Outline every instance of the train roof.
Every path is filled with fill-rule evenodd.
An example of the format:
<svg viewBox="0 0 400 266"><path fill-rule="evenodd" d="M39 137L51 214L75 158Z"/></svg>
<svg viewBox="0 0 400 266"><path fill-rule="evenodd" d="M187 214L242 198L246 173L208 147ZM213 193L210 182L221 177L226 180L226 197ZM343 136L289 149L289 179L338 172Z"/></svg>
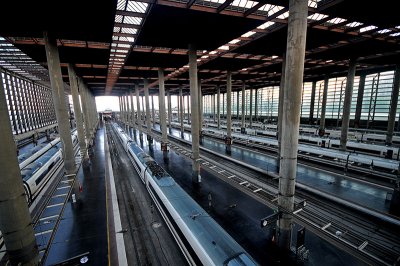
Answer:
<svg viewBox="0 0 400 266"><path fill-rule="evenodd" d="M196 239L206 251L213 260L216 265L256 265L252 259L245 253L243 249L211 216L199 205L179 186L175 184L170 186L160 188L178 214L179 214L179 218L173 217L177 223L184 223Z"/></svg>

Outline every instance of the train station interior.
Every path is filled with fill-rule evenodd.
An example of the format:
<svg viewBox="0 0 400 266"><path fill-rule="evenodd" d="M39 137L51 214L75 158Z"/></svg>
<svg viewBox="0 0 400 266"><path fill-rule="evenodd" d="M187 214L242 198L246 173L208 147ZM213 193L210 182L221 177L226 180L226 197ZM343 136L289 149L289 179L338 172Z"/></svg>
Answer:
<svg viewBox="0 0 400 266"><path fill-rule="evenodd" d="M3 1L0 21L0 265L348 265L400 265L400 115L399 100L400 78L400 22L396 1L305 0L125 0L47 1Z"/></svg>

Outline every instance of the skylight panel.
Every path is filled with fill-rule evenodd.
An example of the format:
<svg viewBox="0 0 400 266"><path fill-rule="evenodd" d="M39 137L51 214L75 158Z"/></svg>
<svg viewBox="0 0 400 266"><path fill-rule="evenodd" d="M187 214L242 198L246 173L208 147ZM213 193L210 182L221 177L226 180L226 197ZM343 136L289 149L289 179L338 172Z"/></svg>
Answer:
<svg viewBox="0 0 400 266"><path fill-rule="evenodd" d="M147 9L148 5L147 3L144 3L132 1L128 1L127 11L131 11L141 13L145 13Z"/></svg>
<svg viewBox="0 0 400 266"><path fill-rule="evenodd" d="M317 8L318 6L318 2L322 1L320 0L309 0L308 2L308 6L312 8Z"/></svg>
<svg viewBox="0 0 400 266"><path fill-rule="evenodd" d="M289 17L289 11L287 11L281 15L276 18L280 19L285 19Z"/></svg>
<svg viewBox="0 0 400 266"><path fill-rule="evenodd" d="M257 10L267 12L268 16L270 16L283 9L285 7L279 6L268 4L266 4L264 5Z"/></svg>
<svg viewBox="0 0 400 266"><path fill-rule="evenodd" d="M135 34L137 33L137 29L129 28L122 28L121 31L122 33Z"/></svg>
<svg viewBox="0 0 400 266"><path fill-rule="evenodd" d="M130 42L134 42L135 40L135 38L131 37L127 37L127 40Z"/></svg>
<svg viewBox="0 0 400 266"><path fill-rule="evenodd" d="M400 36L400 32L395 32L397 33L390 34L390 36L395 37Z"/></svg>
<svg viewBox="0 0 400 266"><path fill-rule="evenodd" d="M346 19L341 18L337 17L335 18L334 18L330 20L327 21L327 23L336 24L338 24L346 21Z"/></svg>
<svg viewBox="0 0 400 266"><path fill-rule="evenodd" d="M115 22L120 23L122 23L123 16L121 15L116 15L115 18Z"/></svg>
<svg viewBox="0 0 400 266"><path fill-rule="evenodd" d="M348 27L356 27L362 25L363 25L363 23L357 22L352 22L348 24L345 25Z"/></svg>
<svg viewBox="0 0 400 266"><path fill-rule="evenodd" d="M122 28L118 27L114 27L113 32L120 32L120 29Z"/></svg>
<svg viewBox="0 0 400 266"><path fill-rule="evenodd" d="M361 34L363 32L365 32L370 31L375 29L378 27L376 26L370 25L372 26L367 26L360 29Z"/></svg>
<svg viewBox="0 0 400 266"><path fill-rule="evenodd" d="M232 40L228 43L231 44L235 44L241 41L239 39L235 39L233 40Z"/></svg>
<svg viewBox="0 0 400 266"><path fill-rule="evenodd" d="M265 29L275 24L275 22L274 22L269 21L264 23L256 28L260 29Z"/></svg>
<svg viewBox="0 0 400 266"><path fill-rule="evenodd" d="M217 49L222 50L229 50L229 46L225 45L221 46Z"/></svg>
<svg viewBox="0 0 400 266"><path fill-rule="evenodd" d="M315 13L313 14L309 16L308 15L308 19L316 21L318 21L327 17L329 16L323 14L317 13Z"/></svg>
<svg viewBox="0 0 400 266"><path fill-rule="evenodd" d="M382 29L384 30L379 30L378 33L383 34L393 31L389 29Z"/></svg>
<svg viewBox="0 0 400 266"><path fill-rule="evenodd" d="M117 9L118 10L125 10L126 4L126 0L118 0Z"/></svg>
<svg viewBox="0 0 400 266"><path fill-rule="evenodd" d="M234 0L231 5L232 6L248 8L248 9L255 5L256 4L258 3L253 1L247 0Z"/></svg>
<svg viewBox="0 0 400 266"><path fill-rule="evenodd" d="M140 25L140 24L142 20L142 18L135 17L129 16L125 16L124 19L124 23L128 24L139 25Z"/></svg>
<svg viewBox="0 0 400 266"><path fill-rule="evenodd" d="M251 36L255 34L257 32L251 31L248 32L240 36L242 37L246 37L246 38Z"/></svg>
<svg viewBox="0 0 400 266"><path fill-rule="evenodd" d="M132 47L128 44L120 44L116 45L118 48L128 48Z"/></svg>

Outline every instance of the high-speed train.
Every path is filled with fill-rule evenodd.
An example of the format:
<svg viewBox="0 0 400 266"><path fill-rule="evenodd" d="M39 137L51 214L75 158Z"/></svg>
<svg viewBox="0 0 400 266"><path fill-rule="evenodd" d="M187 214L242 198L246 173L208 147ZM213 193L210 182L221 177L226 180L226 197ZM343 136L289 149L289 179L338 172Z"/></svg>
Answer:
<svg viewBox="0 0 400 266"><path fill-rule="evenodd" d="M60 138L57 138L50 143L46 145L39 150L28 158L27 158L20 163L21 175L23 181L25 193L28 204L31 204L34 199L37 195L40 190L60 167L62 163L62 159L63 157L61 145ZM72 135L72 141L75 153L75 155L78 150L78 139L75 131Z"/></svg>
<svg viewBox="0 0 400 266"><path fill-rule="evenodd" d="M129 137L118 125L112 124L124 148L152 198L181 249L190 265L258 265L252 258L222 227L175 182L173 178L136 144Z"/></svg>
<svg viewBox="0 0 400 266"><path fill-rule="evenodd" d="M347 150L360 153L372 155L385 158L390 159L398 160L400 155L400 150L398 147L381 145L376 145L369 143L363 143L363 142L348 140L346 146ZM326 137L321 137L311 134L300 134L299 137L299 143L305 143L310 144L324 148L338 149L340 145L340 140L336 138ZM253 136L266 136L272 138L276 138L276 131L270 130L261 130L246 128L246 135ZM379 139L378 134L364 134L362 139L370 141L374 140ZM211 131L217 126L210 123L203 127L204 132ZM240 127L233 127L232 131L236 133L240 133ZM173 121L172 126L180 129L180 124ZM191 129L190 125L185 124L184 129L190 131ZM226 130L226 125L221 125L221 129ZM382 138L386 137L383 134L381 137Z"/></svg>
<svg viewBox="0 0 400 266"><path fill-rule="evenodd" d="M322 159L327 159L334 163L339 160L349 166L351 165L355 166L364 167L370 169L374 169L377 171L382 171L388 173L397 173L400 169L400 162L396 160L387 159L364 154L357 153L349 151L343 151L307 145L303 144L299 144L298 147L299 154L310 154ZM279 143L276 139L254 136L250 136L236 133L232 133L233 141L247 145L252 146L277 148ZM224 139L226 135L225 131L214 129L203 130L203 134L208 135L222 139Z"/></svg>

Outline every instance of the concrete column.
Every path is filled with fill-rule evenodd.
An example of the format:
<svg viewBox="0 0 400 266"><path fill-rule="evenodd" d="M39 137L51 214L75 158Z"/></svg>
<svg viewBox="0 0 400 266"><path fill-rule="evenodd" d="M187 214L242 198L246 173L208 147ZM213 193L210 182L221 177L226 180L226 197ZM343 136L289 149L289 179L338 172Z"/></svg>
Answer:
<svg viewBox="0 0 400 266"><path fill-rule="evenodd" d="M168 145L167 147L168 139L167 133L166 118L165 97L165 91L164 76L164 72L163 68L158 70L159 88L159 114L160 126L162 134L161 150L163 151L163 156L165 160L167 158L168 150Z"/></svg>
<svg viewBox="0 0 400 266"><path fill-rule="evenodd" d="M154 102L154 98L153 96L155 95L151 95L151 100L152 110L152 114L153 128L155 128L156 121L155 120L155 116L156 118L155 113Z"/></svg>
<svg viewBox="0 0 400 266"><path fill-rule="evenodd" d="M204 102L202 101L204 101L202 93L201 83L202 82L198 81L199 95L199 102L200 100L199 107L199 117L200 127L200 131L202 130L203 118L204 109L203 105L204 107Z"/></svg>
<svg viewBox="0 0 400 266"><path fill-rule="evenodd" d="M356 69L356 62L353 58L349 62L349 68L346 85L345 96L343 104L343 109L342 124L341 131L340 146L340 150L346 150L348 131L350 119L350 115L352 96L353 88L354 84L354 80Z"/></svg>
<svg viewBox="0 0 400 266"><path fill-rule="evenodd" d="M239 102L239 90L236 95L237 95L237 100L236 98L237 104L236 108L237 107L236 113L237 115L237 119L239 122L239 105L240 107Z"/></svg>
<svg viewBox="0 0 400 266"><path fill-rule="evenodd" d="M387 127L386 145L392 146L392 140L394 129L396 117L397 107L398 98L399 94L400 78L400 65L396 65L396 68L394 78L393 87L392 91L390 108L389 112L388 129Z"/></svg>
<svg viewBox="0 0 400 266"><path fill-rule="evenodd" d="M192 108L191 112L192 118L191 130L192 136L192 154L193 158L192 169L192 182L197 183L201 182L200 169L200 164L197 160L200 158L199 149L199 135L200 131L199 120L199 113L198 108ZM199 96L197 70L197 53L196 49L193 45L189 45L189 73L191 102L191 106L194 107L199 106Z"/></svg>
<svg viewBox="0 0 400 266"><path fill-rule="evenodd" d="M140 96L139 87L136 83L135 87L135 91L137 103L137 118L139 134L140 141L144 140L143 139L143 135L142 120L141 112L140 101Z"/></svg>
<svg viewBox="0 0 400 266"><path fill-rule="evenodd" d="M84 115L85 132L86 140L86 145L90 145L89 144L91 140L90 131L90 124L89 111L89 107L87 101L87 97L86 88L84 84L82 79L79 79L79 90L81 98L82 107ZM121 121L122 119L122 108L121 110ZM122 98L121 100L121 109L122 107Z"/></svg>
<svg viewBox="0 0 400 266"><path fill-rule="evenodd" d="M216 122L216 118L215 105L216 101L215 100L215 94L213 94L212 97L212 105L213 119L214 123Z"/></svg>
<svg viewBox="0 0 400 266"><path fill-rule="evenodd" d="M130 96L131 108L131 125L133 129L134 131L136 127L135 124L135 113L134 104L133 95L133 91L131 88L129 91Z"/></svg>
<svg viewBox="0 0 400 266"><path fill-rule="evenodd" d="M257 122L258 122L258 89L255 89L255 108L254 115Z"/></svg>
<svg viewBox="0 0 400 266"><path fill-rule="evenodd" d="M79 99L78 84L76 74L73 68L72 64L68 64L68 72L70 84L71 91L72 95L73 105L75 116L77 128L78 138L80 149L81 157L86 158L88 154L87 153L86 147L85 136L83 125L82 113Z"/></svg>
<svg viewBox="0 0 400 266"><path fill-rule="evenodd" d="M76 168L70 128L69 124L68 112L65 101L65 95L58 51L56 39L48 36L48 34L44 32L45 47L50 79L52 90L53 101L57 119L60 136L63 148L64 164L67 174L71 174L75 172Z"/></svg>
<svg viewBox="0 0 400 266"><path fill-rule="evenodd" d="M286 53L284 53L282 59L282 67L280 84L279 91L278 113L278 126L277 130L278 144L277 161L278 169L277 169L279 174L280 169L281 151L282 129L283 117L284 97L285 76L286 62Z"/></svg>
<svg viewBox="0 0 400 266"><path fill-rule="evenodd" d="M250 119L249 124L250 128L252 127L253 113L253 88L250 88L250 103L249 101L250 105L250 114L249 121Z"/></svg>
<svg viewBox="0 0 400 266"><path fill-rule="evenodd" d="M119 111L120 109L119 116L121 120L122 114L122 107L121 96L118 96L119 106Z"/></svg>
<svg viewBox="0 0 400 266"><path fill-rule="evenodd" d="M169 130L169 134L172 134L172 110L171 95L169 91L167 92L168 102L168 116Z"/></svg>
<svg viewBox="0 0 400 266"><path fill-rule="evenodd" d="M202 93L201 82L202 81L198 80L199 98L199 143L202 144L203 142L203 136L202 132L203 122L203 101L204 101Z"/></svg>
<svg viewBox="0 0 400 266"><path fill-rule="evenodd" d="M187 118L188 124L191 124L190 111L191 107L190 109L190 103L189 105L190 99L190 95L187 95Z"/></svg>
<svg viewBox="0 0 400 266"><path fill-rule="evenodd" d="M309 123L310 125L313 124L313 119L314 109L315 101L316 85L316 81L313 81L312 83L311 100L310 106Z"/></svg>
<svg viewBox="0 0 400 266"><path fill-rule="evenodd" d="M278 222L278 245L285 250L290 250L292 215L294 204L295 182L297 167L298 135L299 135L300 113L302 88L303 82L304 64L306 37L307 30L308 0L289 0L289 12L287 42L285 72L283 118L282 123L281 155L279 179L279 189L278 204L281 211L282 215Z"/></svg>
<svg viewBox="0 0 400 266"><path fill-rule="evenodd" d="M5 94L5 90L2 77L0 79L0 119L1 123L0 132L1 145L0 152L0 169L2 169L0 181L0 226L6 249L10 259L11 265L39 265L38 247L37 246L31 219L25 195L23 183L17 158L17 151L13 137L9 114Z"/></svg>
<svg viewBox="0 0 400 266"><path fill-rule="evenodd" d="M124 96L125 113L125 128L127 133L129 133L129 129L130 119L129 114L130 116L129 104L128 99L128 95L127 92Z"/></svg>
<svg viewBox="0 0 400 266"><path fill-rule="evenodd" d="M217 107L216 105L217 109L217 127L219 131L221 129L220 124L220 88L221 87L217 86Z"/></svg>
<svg viewBox="0 0 400 266"><path fill-rule="evenodd" d="M360 77L358 92L357 99L356 109L355 114L354 127L357 128L360 126L361 115L362 109L362 105L364 92L365 84L366 74L361 74Z"/></svg>
<svg viewBox="0 0 400 266"><path fill-rule="evenodd" d="M223 118L225 113L226 115L225 110L225 95L226 94L222 93L222 116Z"/></svg>
<svg viewBox="0 0 400 266"><path fill-rule="evenodd" d="M183 92L181 87L179 90L179 107L180 105L179 112L181 132L181 137L184 138L184 109Z"/></svg>
<svg viewBox="0 0 400 266"><path fill-rule="evenodd" d="M146 79L144 79L144 85L145 101L146 107L145 105L146 111L146 119L147 135L147 139L150 145L153 144L152 132L151 125L150 105L149 96L149 91L148 80Z"/></svg>
<svg viewBox="0 0 400 266"><path fill-rule="evenodd" d="M322 136L325 134L325 120L326 108L328 89L329 82L329 78L327 75L324 80L323 98L322 100L321 109L322 107L321 113L319 129L319 135Z"/></svg>
<svg viewBox="0 0 400 266"><path fill-rule="evenodd" d="M227 100L227 114L226 118L227 124L227 135L225 141L226 146L226 150L229 154L231 152L232 138L232 113L231 103L232 85L232 74L229 70L227 73L227 94L226 92Z"/></svg>
<svg viewBox="0 0 400 266"><path fill-rule="evenodd" d="M241 108L242 106L241 115L241 133L244 134L245 134L245 84L243 81L242 88L242 99L241 104L242 102Z"/></svg>

